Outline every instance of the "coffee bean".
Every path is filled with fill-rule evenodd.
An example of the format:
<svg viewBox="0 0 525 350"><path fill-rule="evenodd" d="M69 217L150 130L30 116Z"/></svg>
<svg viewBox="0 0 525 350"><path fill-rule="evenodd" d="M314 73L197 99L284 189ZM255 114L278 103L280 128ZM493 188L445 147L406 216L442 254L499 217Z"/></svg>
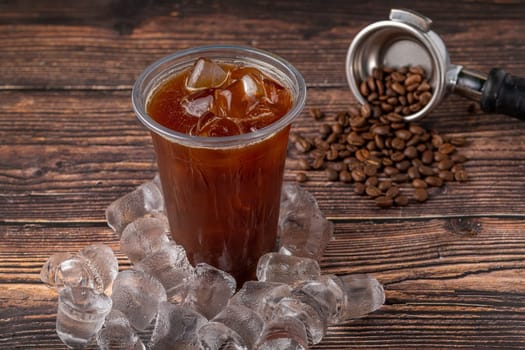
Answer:
<svg viewBox="0 0 525 350"><path fill-rule="evenodd" d="M392 72L391 75L392 79L396 82L402 82L406 79L406 75L401 72L401 69L398 69L398 71ZM400 94L402 94L401 92Z"/></svg>
<svg viewBox="0 0 525 350"><path fill-rule="evenodd" d="M404 156L410 159L416 158L418 154L418 153L417 149L413 146L408 146L403 152Z"/></svg>
<svg viewBox="0 0 525 350"><path fill-rule="evenodd" d="M332 122L320 125L318 135L311 138L303 137L294 132L290 133L290 142L296 147L298 152L308 154L308 159L299 160L298 167L302 170L324 170L328 181L354 182L354 192L358 194L366 193L377 201L379 206L408 205L409 201L408 196L399 194L399 188L411 185L417 188L413 191L416 202L428 199L428 193L423 187L438 187L447 181L467 179L466 171L461 164L467 159L454 148L465 144L464 139L446 139L435 131L428 131L416 124L406 122L403 117L420 111L432 98L432 88L424 76L424 71L421 67L381 68L375 67L371 76L364 79L359 85L360 92L369 102L359 107L350 106L347 111L336 113L332 118ZM316 121L327 118L318 108L311 108L310 113Z"/></svg>
<svg viewBox="0 0 525 350"><path fill-rule="evenodd" d="M420 178L420 174L417 168L418 167L412 166L409 169L408 167L407 173L410 179L416 179Z"/></svg>
<svg viewBox="0 0 525 350"><path fill-rule="evenodd" d="M450 159L447 158L442 160L437 164L438 169L441 170L449 170L454 164L454 162Z"/></svg>
<svg viewBox="0 0 525 350"><path fill-rule="evenodd" d="M383 70L381 68L375 67L374 67L372 71L372 76L376 79L380 81L384 80L383 79Z"/></svg>
<svg viewBox="0 0 525 350"><path fill-rule="evenodd" d="M419 97L419 101L422 106L423 106L427 105L430 101L432 97L432 94L428 91L424 91Z"/></svg>
<svg viewBox="0 0 525 350"><path fill-rule="evenodd" d="M300 173L296 173L295 178L297 182L306 182L308 179L307 175L303 172L298 172Z"/></svg>
<svg viewBox="0 0 525 350"><path fill-rule="evenodd" d="M352 132L350 133L349 133L346 139L348 144L359 146L362 146L365 142L365 140L356 132Z"/></svg>
<svg viewBox="0 0 525 350"><path fill-rule="evenodd" d="M414 124L411 123L409 126L409 131L414 134L417 135L421 135L425 133L425 131L421 126Z"/></svg>
<svg viewBox="0 0 525 350"><path fill-rule="evenodd" d="M335 181L339 179L339 174L336 170L329 168L325 170L327 179L330 181Z"/></svg>
<svg viewBox="0 0 525 350"><path fill-rule="evenodd" d="M427 188L428 186L428 185L424 180L417 178L412 181L412 187L417 188Z"/></svg>
<svg viewBox="0 0 525 350"><path fill-rule="evenodd" d="M362 182L365 181L366 177L366 175L363 170L359 169L354 169L351 173L351 177L354 181L358 182ZM342 171L341 174L343 173Z"/></svg>
<svg viewBox="0 0 525 350"><path fill-rule="evenodd" d="M365 184L367 186L377 186L378 182L378 178L375 176L371 176L366 179Z"/></svg>
<svg viewBox="0 0 525 350"><path fill-rule="evenodd" d="M465 138L461 137L454 137L449 140L449 143L455 146L464 146L466 142Z"/></svg>
<svg viewBox="0 0 525 350"><path fill-rule="evenodd" d="M418 202L423 202L427 200L428 198L428 193L426 189L422 188L416 188L414 192L414 199Z"/></svg>
<svg viewBox="0 0 525 350"><path fill-rule="evenodd" d="M375 83L377 88L377 92L379 95L380 96L385 96L385 88L384 84L381 80L377 79L376 78Z"/></svg>
<svg viewBox="0 0 525 350"><path fill-rule="evenodd" d="M441 178L434 176L427 176L424 180L429 186L436 187L440 187L443 185L443 181Z"/></svg>
<svg viewBox="0 0 525 350"><path fill-rule="evenodd" d="M378 196L380 197L376 197L375 200L376 205L383 208L387 208L392 206L393 204L393 200L391 197L385 196Z"/></svg>
<svg viewBox="0 0 525 350"><path fill-rule="evenodd" d="M365 104L361 106L360 112L360 116L366 119L366 118L370 117L371 113L371 109L370 105L366 104Z"/></svg>
<svg viewBox="0 0 525 350"><path fill-rule="evenodd" d="M438 147L439 152L446 154L450 154L454 152L455 150L455 146L449 143L445 143Z"/></svg>
<svg viewBox="0 0 525 350"><path fill-rule="evenodd" d="M354 186L354 193L355 193L359 195L363 195L365 193L365 189L367 187L362 183L355 183Z"/></svg>
<svg viewBox="0 0 525 350"><path fill-rule="evenodd" d="M407 206L409 202L408 197L404 195L398 195L394 200L395 204L399 206Z"/></svg>
<svg viewBox="0 0 525 350"><path fill-rule="evenodd" d="M419 111L420 109L421 111L422 105L421 103L415 103L410 105L409 106L409 110L414 113Z"/></svg>
<svg viewBox="0 0 525 350"><path fill-rule="evenodd" d="M390 166L386 166L383 171L387 176L391 176L395 175L399 173L399 170L397 168Z"/></svg>
<svg viewBox="0 0 525 350"><path fill-rule="evenodd" d="M426 75L424 69L420 66L412 66L408 68L409 72L414 74L418 74L422 76Z"/></svg>
<svg viewBox="0 0 525 350"><path fill-rule="evenodd" d="M289 139L291 143L295 143L299 140L300 136L298 133L294 132L290 132L289 137Z"/></svg>
<svg viewBox="0 0 525 350"><path fill-rule="evenodd" d="M404 86L400 83L398 82L394 82L396 83L392 84L392 87L391 87L393 91L400 95L404 95L406 94L406 90Z"/></svg>
<svg viewBox="0 0 525 350"><path fill-rule="evenodd" d="M444 181L453 181L454 179L454 174L451 172L447 170L441 170L443 171L439 171L438 176Z"/></svg>
<svg viewBox="0 0 525 350"><path fill-rule="evenodd" d="M335 149L332 148L328 150L325 155L326 160L331 161L332 161L338 158L338 151Z"/></svg>
<svg viewBox="0 0 525 350"><path fill-rule="evenodd" d="M387 196L392 198L396 197L399 193L400 191L398 186L392 186L390 187L389 187L385 194Z"/></svg>
<svg viewBox="0 0 525 350"><path fill-rule="evenodd" d="M370 157L370 152L366 149L359 149L355 154L356 158L361 161L364 161Z"/></svg>
<svg viewBox="0 0 525 350"><path fill-rule="evenodd" d="M422 81L416 91L421 93L423 92L430 91L431 89L431 87L429 83L425 80L423 82Z"/></svg>
<svg viewBox="0 0 525 350"><path fill-rule="evenodd" d="M381 125L371 128L371 130L375 135L383 135L381 136L388 135L390 132L390 127L387 125Z"/></svg>
<svg viewBox="0 0 525 350"><path fill-rule="evenodd" d="M394 182L400 183L405 182L409 180L408 174L404 173L399 173L392 176L391 175L391 180Z"/></svg>
<svg viewBox="0 0 525 350"><path fill-rule="evenodd" d="M456 171L454 175L455 180L459 182L465 182L468 178L467 172L463 169L460 169Z"/></svg>
<svg viewBox="0 0 525 350"><path fill-rule="evenodd" d="M431 142L433 147L436 148L440 147L444 142L444 141L441 135L435 134L432 136Z"/></svg>
<svg viewBox="0 0 525 350"><path fill-rule="evenodd" d="M367 186L365 190L366 194L369 196L374 198L382 195L382 193L377 187L373 186Z"/></svg>
<svg viewBox="0 0 525 350"><path fill-rule="evenodd" d="M434 153L434 161L439 162L446 159L449 159L448 155L442 153L438 151Z"/></svg>
<svg viewBox="0 0 525 350"><path fill-rule="evenodd" d="M322 157L318 157L314 159L311 165L312 168L317 170L320 169L324 168L324 159Z"/></svg>
<svg viewBox="0 0 525 350"><path fill-rule="evenodd" d="M457 171L464 170L464 166L461 164L454 164L450 169L451 172L455 174Z"/></svg>
<svg viewBox="0 0 525 350"><path fill-rule="evenodd" d="M391 144L392 148L396 149L397 150L403 150L405 147L405 141L404 141L400 138L396 137L392 140Z"/></svg>
<svg viewBox="0 0 525 350"><path fill-rule="evenodd" d="M383 191L383 192L388 190L392 185L391 181L387 180L383 180L379 182L377 186L379 189L379 190Z"/></svg>
<svg viewBox="0 0 525 350"><path fill-rule="evenodd" d="M325 117L324 112L323 114L319 108L311 108L310 110L310 114L315 120L319 120L324 118Z"/></svg>
<svg viewBox="0 0 525 350"><path fill-rule="evenodd" d="M310 169L310 165L307 159L303 158L302 158L298 161L298 165L300 169L304 170L308 170Z"/></svg>
<svg viewBox="0 0 525 350"><path fill-rule="evenodd" d="M425 150L421 156L421 161L425 164L427 165L432 164L434 156L432 151L428 150Z"/></svg>
<svg viewBox="0 0 525 350"><path fill-rule="evenodd" d="M363 170L366 176L375 176L377 173L378 167L374 165L370 164L368 164L364 166Z"/></svg>
<svg viewBox="0 0 525 350"><path fill-rule="evenodd" d="M409 140L412 136L412 134L409 130L403 129L399 129L401 130L396 130L395 133L396 137L404 141L405 141Z"/></svg>
<svg viewBox="0 0 525 350"><path fill-rule="evenodd" d="M418 169L419 173L423 175L428 176L434 175L434 171L431 167L423 165L422 165L418 167Z"/></svg>
<svg viewBox="0 0 525 350"><path fill-rule="evenodd" d="M347 165L343 162L329 162L326 164L326 168L328 169L332 169L338 172L342 171L347 169Z"/></svg>
<svg viewBox="0 0 525 350"><path fill-rule="evenodd" d="M411 166L411 162L407 160L403 160L403 161L396 163L396 168L400 170L402 172L406 172Z"/></svg>
<svg viewBox="0 0 525 350"><path fill-rule="evenodd" d="M360 93L365 97L367 97L370 93L368 86L365 80L360 83Z"/></svg>
<svg viewBox="0 0 525 350"><path fill-rule="evenodd" d="M395 152L391 154L390 158L395 162L401 162L405 157L404 153L400 152Z"/></svg>
<svg viewBox="0 0 525 350"><path fill-rule="evenodd" d="M311 144L309 141L303 138L299 138L295 143L295 147L298 152L305 153L309 151L312 145Z"/></svg>
<svg viewBox="0 0 525 350"><path fill-rule="evenodd" d="M422 76L418 74L414 74L407 77L404 82L405 86L407 86L420 83L422 80Z"/></svg>
<svg viewBox="0 0 525 350"><path fill-rule="evenodd" d="M457 153L456 153L451 156L451 160L456 163L464 163L466 161L466 157L464 155Z"/></svg>

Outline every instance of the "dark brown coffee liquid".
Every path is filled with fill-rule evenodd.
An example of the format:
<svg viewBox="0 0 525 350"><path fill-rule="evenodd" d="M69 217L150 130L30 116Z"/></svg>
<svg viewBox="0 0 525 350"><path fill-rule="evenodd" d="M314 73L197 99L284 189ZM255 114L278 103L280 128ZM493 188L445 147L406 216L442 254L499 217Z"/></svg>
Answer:
<svg viewBox="0 0 525 350"><path fill-rule="evenodd" d="M175 143L152 133L173 239L184 246L192 263L206 262L233 274L240 285L246 280L253 279L258 258L263 254L274 249L279 211L281 186L288 139L289 126L263 140L235 148L212 148L192 147ZM185 86L191 72L187 70L175 76L162 85L153 95L148 106L148 113L159 123L171 129L185 133L204 136L226 136L250 132L271 124L283 116L291 107L292 103L289 91L254 68L224 65L220 66L228 72L227 80L218 88L201 89L197 91L188 91ZM247 85L248 96L236 96L231 94L241 92ZM252 82L261 83L254 90ZM196 112L203 113L200 117L195 117ZM258 100L252 100L252 91Z"/></svg>

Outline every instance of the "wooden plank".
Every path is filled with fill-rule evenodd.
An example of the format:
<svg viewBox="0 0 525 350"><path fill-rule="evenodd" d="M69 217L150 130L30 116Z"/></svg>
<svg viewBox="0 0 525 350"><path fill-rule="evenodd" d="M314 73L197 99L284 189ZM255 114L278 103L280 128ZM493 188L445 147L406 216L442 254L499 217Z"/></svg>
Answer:
<svg viewBox="0 0 525 350"><path fill-rule="evenodd" d="M131 110L129 91L52 91L36 92L28 96L25 92L5 91L0 94L0 222L104 222L104 210L107 205L154 175L156 169L154 152L146 129L137 122ZM466 114L467 101L459 98L450 98L432 115L421 122L426 128L439 130L443 134L466 137L470 144L461 150L470 160L465 164L471 177L465 184L453 183L431 192L431 199L426 203L399 209L380 210L371 201L355 195L351 185L326 182L324 172L309 172L310 181L303 186L316 195L323 210L328 216L338 218L433 217L467 215L499 215L518 216L525 211L523 177L522 169L525 165L524 129L519 121L503 116ZM309 90L308 107L321 107L331 114L346 109L351 99L349 91L323 88ZM314 123L306 110L294 125L294 130L312 137L321 123ZM297 153L290 149L285 180L293 180L298 170Z"/></svg>
<svg viewBox="0 0 525 350"><path fill-rule="evenodd" d="M323 273L371 273L385 285L386 303L379 311L364 318L331 327L318 349L391 348L457 348L490 347L516 349L525 346L525 303L522 296L525 291L525 263L522 258L525 247L525 238L521 233L525 228L524 220L485 218L470 219L448 219L381 221L367 220L336 223L335 239L330 243L322 262ZM75 251L92 242L105 242L118 252L118 244L115 237L107 227L49 227L45 225L8 225L0 238L4 243L0 248L0 334L5 335L1 343L8 348L23 344L38 344L50 349L63 349L54 331L57 294L38 282L38 271L48 255L57 251ZM130 268L125 257L118 253L121 269Z"/></svg>
<svg viewBox="0 0 525 350"><path fill-rule="evenodd" d="M222 43L253 45L282 55L303 72L309 86L346 86L344 65L347 48L357 32L369 23L387 18L390 7L384 4L364 5L345 2L336 3L332 6L323 6L314 1L312 5L294 3L276 6L270 17L266 11L257 12L255 8L263 6L263 1L252 8L219 5L215 6L181 5L160 5L149 10L134 5L114 17L116 11L109 4L102 10L85 5L77 10L69 10L71 5L49 6L45 3L35 8L12 8L7 4L0 21L0 74L2 78L1 89L129 89L140 72L156 59L181 49L195 46ZM422 4L418 10L434 18L434 29L442 35L454 63L485 71L494 66L502 66L517 75L525 75L525 62L521 59L525 44L525 38L519 34L525 31L525 12L519 3L455 4L451 2L442 7L430 3ZM79 12L87 14L80 20ZM407 7L412 8L413 3L406 2Z"/></svg>

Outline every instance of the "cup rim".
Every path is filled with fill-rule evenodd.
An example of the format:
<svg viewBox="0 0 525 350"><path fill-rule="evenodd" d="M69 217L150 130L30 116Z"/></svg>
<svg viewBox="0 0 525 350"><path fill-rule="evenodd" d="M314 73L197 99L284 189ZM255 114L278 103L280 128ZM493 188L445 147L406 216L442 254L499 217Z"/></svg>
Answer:
<svg viewBox="0 0 525 350"><path fill-rule="evenodd" d="M306 84L300 72L292 65L281 57L264 50L246 46L232 45L209 45L195 47L179 51L164 57L151 64L141 73L133 86L131 99L134 112L141 123L151 131L171 141L194 147L213 148L225 148L242 146L265 139L289 125L303 110L306 100ZM173 130L162 125L156 121L147 113L146 108L151 93L160 85L153 87L144 85L148 79L157 76L166 71L156 72L158 68L170 62L200 54L204 56L208 52L222 53L225 59L230 57L239 60L243 58L243 53L251 58L254 62L258 61L272 67L290 80L291 86L296 92L293 97L293 104L289 111L278 120L271 124L255 131L238 135L217 137L207 137L191 135ZM143 91L148 91L147 96L143 96Z"/></svg>

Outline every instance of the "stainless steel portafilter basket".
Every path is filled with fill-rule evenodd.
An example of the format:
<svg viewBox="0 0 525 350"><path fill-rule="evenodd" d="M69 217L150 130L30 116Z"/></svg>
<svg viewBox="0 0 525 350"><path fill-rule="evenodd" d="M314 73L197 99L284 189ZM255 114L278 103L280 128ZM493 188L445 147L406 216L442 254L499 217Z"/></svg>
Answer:
<svg viewBox="0 0 525 350"><path fill-rule="evenodd" d="M483 111L490 113L502 113L525 120L525 79L511 75L500 69L494 68L487 74L468 69L460 65L452 65L445 45L440 36L430 29L432 22L429 18L411 10L401 9L392 9L390 13L390 19L373 23L361 30L356 36L349 47L346 60L346 70L347 78L351 91L360 103L366 103L366 99L361 95L358 84L372 74L372 70L376 67L385 67L420 66L425 69L429 83L432 87L433 96L426 106L417 112L403 117L407 120L413 120L418 119L426 115L432 110L450 93L454 93L475 101L479 102Z"/></svg>

